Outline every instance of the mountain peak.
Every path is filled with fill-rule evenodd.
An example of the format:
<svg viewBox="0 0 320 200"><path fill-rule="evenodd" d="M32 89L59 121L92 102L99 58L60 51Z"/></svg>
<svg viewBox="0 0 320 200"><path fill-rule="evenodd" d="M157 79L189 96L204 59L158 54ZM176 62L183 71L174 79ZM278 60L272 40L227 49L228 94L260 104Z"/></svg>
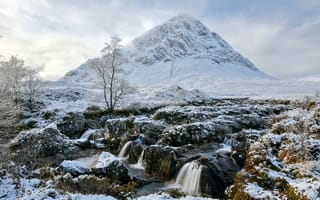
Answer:
<svg viewBox="0 0 320 200"><path fill-rule="evenodd" d="M173 17L168 20L167 22L191 22L201 23L200 21L195 18L190 16L186 14L180 14L178 15Z"/></svg>
<svg viewBox="0 0 320 200"><path fill-rule="evenodd" d="M128 62L122 66L128 73L129 81L138 87L164 85L177 85L188 88L201 88L214 80L219 80L261 78L269 78L271 77L259 71L254 64L234 50L230 45L217 34L213 32L198 20L187 15L178 15L153 28L134 40L128 45L124 47L123 51ZM70 80L73 82L76 80L82 80L92 81L96 80L92 64L88 62L67 74L63 80Z"/></svg>
<svg viewBox="0 0 320 200"><path fill-rule="evenodd" d="M232 49L232 47L217 34L213 32L198 20L187 15L178 15L155 27L133 41L131 45L131 52L130 57L134 59L135 62L148 65L160 62L166 62L170 61L172 62L178 59L189 57L201 59L208 59L213 63L217 64L224 63L237 63L253 70L257 70L255 66L248 60Z"/></svg>

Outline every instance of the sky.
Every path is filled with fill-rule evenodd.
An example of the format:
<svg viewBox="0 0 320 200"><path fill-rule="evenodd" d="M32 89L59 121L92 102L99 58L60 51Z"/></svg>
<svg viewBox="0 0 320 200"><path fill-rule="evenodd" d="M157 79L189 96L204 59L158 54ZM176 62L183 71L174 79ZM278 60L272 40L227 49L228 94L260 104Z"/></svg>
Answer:
<svg viewBox="0 0 320 200"><path fill-rule="evenodd" d="M124 45L136 37L155 26L179 14L186 14L200 20L212 31L217 33L242 55L248 58L262 71L279 78L298 78L310 76L320 76L320 0L314 0L0 0L0 53L5 59L12 55L16 55L20 58L25 60L26 65L45 68L40 75L46 80L57 80L70 70L75 68L90 58L99 56L105 42L113 35L123 38Z"/></svg>

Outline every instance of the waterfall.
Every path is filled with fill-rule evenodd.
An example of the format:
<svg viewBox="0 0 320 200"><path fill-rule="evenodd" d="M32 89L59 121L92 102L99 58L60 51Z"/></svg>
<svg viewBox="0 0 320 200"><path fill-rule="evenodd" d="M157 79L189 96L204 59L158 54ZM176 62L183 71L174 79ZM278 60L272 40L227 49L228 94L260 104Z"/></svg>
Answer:
<svg viewBox="0 0 320 200"><path fill-rule="evenodd" d="M138 160L137 165L139 165L143 166L143 162L144 150L143 150Z"/></svg>
<svg viewBox="0 0 320 200"><path fill-rule="evenodd" d="M144 150L143 150L140 156L139 157L139 158L136 164L130 165L134 168L139 169L143 169L144 171L143 162Z"/></svg>
<svg viewBox="0 0 320 200"><path fill-rule="evenodd" d="M120 158L125 158L125 157L128 153L128 149L130 146L132 142L133 141L128 141L121 149L121 150L118 156Z"/></svg>
<svg viewBox="0 0 320 200"><path fill-rule="evenodd" d="M176 180L176 184L180 184L182 186L182 190L186 193L192 195L199 195L200 193L200 181L202 169L202 165L199 165L196 161L192 161L192 162L187 163L183 166L178 175Z"/></svg>
<svg viewBox="0 0 320 200"><path fill-rule="evenodd" d="M215 153L224 154L224 155L229 154L232 152L232 146L236 144L237 142L236 137L237 135L235 134L231 134L233 135L229 135L229 137L226 137L223 142L221 148L215 151Z"/></svg>
<svg viewBox="0 0 320 200"><path fill-rule="evenodd" d="M236 136L237 138L237 134L232 134L230 135L228 136L230 137L226 137L223 142L223 144L230 146L232 146L236 144L237 143Z"/></svg>

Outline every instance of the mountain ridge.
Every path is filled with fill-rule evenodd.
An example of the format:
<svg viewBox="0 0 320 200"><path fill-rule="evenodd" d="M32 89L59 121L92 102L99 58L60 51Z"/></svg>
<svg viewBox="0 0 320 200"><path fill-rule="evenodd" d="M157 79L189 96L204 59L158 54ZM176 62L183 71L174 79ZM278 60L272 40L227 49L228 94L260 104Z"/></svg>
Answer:
<svg viewBox="0 0 320 200"><path fill-rule="evenodd" d="M274 78L262 72L248 59L237 52L224 40L216 33L212 32L203 24L198 20L192 17L185 15L178 15L155 27L136 38L129 44L123 48L123 53L128 59L128 63L122 66L128 73L128 77L129 81L132 85L141 87L169 85L179 85L188 88L198 88L215 80L260 79L271 79ZM74 70L69 71L61 80L72 82L91 82L96 80L96 76L91 63L92 59L89 60Z"/></svg>

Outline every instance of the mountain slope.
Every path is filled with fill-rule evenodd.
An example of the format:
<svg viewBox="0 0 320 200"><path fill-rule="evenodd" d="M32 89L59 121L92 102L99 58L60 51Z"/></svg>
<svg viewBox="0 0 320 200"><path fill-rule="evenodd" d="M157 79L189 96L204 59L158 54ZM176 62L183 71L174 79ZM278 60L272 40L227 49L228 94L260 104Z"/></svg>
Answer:
<svg viewBox="0 0 320 200"><path fill-rule="evenodd" d="M188 88L201 88L209 84L214 81L223 80L271 79L271 77L258 70L248 59L242 56L217 34L212 32L198 20L188 16L181 15L175 17L160 25L155 27L134 40L128 45L124 47L123 53L128 59L128 63L122 66L128 73L128 78L132 85L141 87L171 85L178 85ZM67 73L62 79L63 81L76 82L92 82L96 79L94 70L93 70L89 60L78 68Z"/></svg>

